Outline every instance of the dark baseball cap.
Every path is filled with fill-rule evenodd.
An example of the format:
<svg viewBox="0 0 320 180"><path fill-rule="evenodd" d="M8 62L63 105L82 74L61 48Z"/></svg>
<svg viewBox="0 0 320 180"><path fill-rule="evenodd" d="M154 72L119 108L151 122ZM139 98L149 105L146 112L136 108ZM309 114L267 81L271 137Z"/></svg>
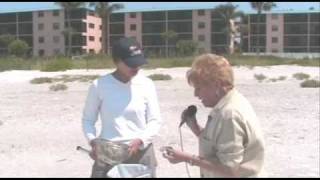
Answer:
<svg viewBox="0 0 320 180"><path fill-rule="evenodd" d="M125 38L121 38L113 44L112 49L112 57L116 59L120 59L128 66L132 68L134 68L138 67L147 63L147 62L143 54L143 52L140 45L137 41L132 38L123 37Z"/></svg>

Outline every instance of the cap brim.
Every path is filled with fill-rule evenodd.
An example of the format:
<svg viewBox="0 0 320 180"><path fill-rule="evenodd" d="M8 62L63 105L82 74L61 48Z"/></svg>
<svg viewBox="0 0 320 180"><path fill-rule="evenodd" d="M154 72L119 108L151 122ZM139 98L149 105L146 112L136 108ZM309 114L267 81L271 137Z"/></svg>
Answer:
<svg viewBox="0 0 320 180"><path fill-rule="evenodd" d="M140 55L135 55L137 56L133 56L125 59L124 62L126 65L132 68L136 68L145 64L147 64L147 62L144 56Z"/></svg>

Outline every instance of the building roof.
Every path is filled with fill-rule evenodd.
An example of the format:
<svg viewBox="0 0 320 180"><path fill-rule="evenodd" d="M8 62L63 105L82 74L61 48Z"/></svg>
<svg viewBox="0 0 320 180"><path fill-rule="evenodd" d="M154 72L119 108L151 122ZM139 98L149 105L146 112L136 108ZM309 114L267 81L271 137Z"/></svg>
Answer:
<svg viewBox="0 0 320 180"><path fill-rule="evenodd" d="M305 11L307 10L302 11L292 10L271 10L273 11L262 12L262 14L293 14L308 13L320 13L320 10L309 10ZM245 14L257 14L256 10L255 12L250 12Z"/></svg>
<svg viewBox="0 0 320 180"><path fill-rule="evenodd" d="M209 3L190 3L190 2L172 6L159 5L159 4L155 2L155 3L150 6L136 7L138 6L130 7L130 8L125 6L125 8L115 11L113 12L116 13L141 12L163 11L178 10L191 10L208 9L212 9L216 7L219 3L220 2L214 2L217 4ZM55 4L40 4L40 2L37 6L25 7L20 7L0 8L0 13L6 13L27 12L38 11L53 10L57 10L61 9L61 7ZM293 10L287 9L289 10L272 10L267 12L263 12L263 14L278 14L299 13L319 13L320 9L312 10L306 10L302 11L297 10ZM251 10L244 12L247 14L254 14L258 13L254 10L250 9ZM88 6L87 9L93 10L93 8Z"/></svg>

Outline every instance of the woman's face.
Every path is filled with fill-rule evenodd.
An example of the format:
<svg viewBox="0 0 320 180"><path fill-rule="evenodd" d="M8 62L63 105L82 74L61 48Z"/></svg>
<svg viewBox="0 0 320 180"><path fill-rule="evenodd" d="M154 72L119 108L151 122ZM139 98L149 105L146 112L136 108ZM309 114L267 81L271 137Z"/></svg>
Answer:
<svg viewBox="0 0 320 180"><path fill-rule="evenodd" d="M219 87L217 83L213 83L212 81L212 83L197 85L194 86L194 96L199 98L204 106L209 107L214 107L219 101L221 97L219 95Z"/></svg>
<svg viewBox="0 0 320 180"><path fill-rule="evenodd" d="M130 80L133 77L137 74L141 67L133 68L132 68L128 66L124 63L121 61L120 61L116 63L117 68L121 73L121 75L125 77L125 78Z"/></svg>

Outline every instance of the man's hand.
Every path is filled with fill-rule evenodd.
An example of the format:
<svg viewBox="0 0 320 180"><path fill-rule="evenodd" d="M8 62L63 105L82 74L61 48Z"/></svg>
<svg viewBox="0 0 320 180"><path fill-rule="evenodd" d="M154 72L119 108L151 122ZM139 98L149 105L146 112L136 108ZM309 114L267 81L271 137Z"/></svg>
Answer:
<svg viewBox="0 0 320 180"><path fill-rule="evenodd" d="M143 143L143 141L142 140L137 138L138 139L134 139L130 142L128 152L129 150L129 155L131 156L137 154L139 150L139 148Z"/></svg>

